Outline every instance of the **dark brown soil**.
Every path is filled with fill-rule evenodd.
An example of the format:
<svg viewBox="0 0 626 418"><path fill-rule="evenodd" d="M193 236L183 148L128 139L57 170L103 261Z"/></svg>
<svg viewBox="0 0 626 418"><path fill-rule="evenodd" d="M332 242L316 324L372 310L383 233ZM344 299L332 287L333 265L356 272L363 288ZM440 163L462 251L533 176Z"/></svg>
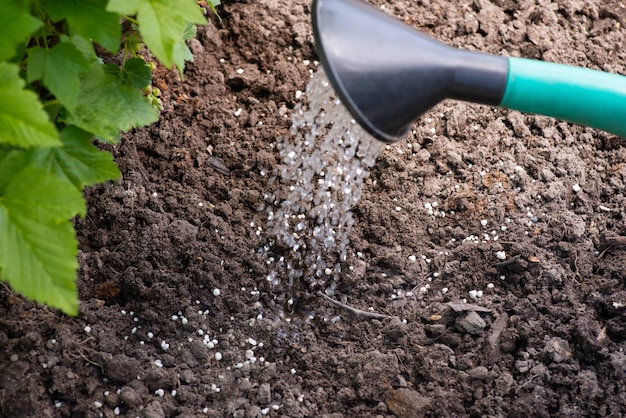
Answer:
<svg viewBox="0 0 626 418"><path fill-rule="evenodd" d="M0 287L0 415L8 417L136 417L438 417L621 416L626 409L626 143L612 135L546 118L456 102L445 102L419 121L409 138L390 147L380 156L358 206L346 273L340 280L337 293L352 307L389 316L384 319L366 318L318 298L299 303L293 313L282 311L283 290L268 287L267 268L257 251L269 238L256 230L267 225L262 196L278 187L268 182L278 163L277 138L288 135L296 90L303 90L314 65L309 2L301 0L228 1L221 9L222 22L212 21L190 45L197 59L186 70L184 83L163 70L158 77L165 107L160 123L128 135L113 150L124 180L88 189L88 216L76 222L80 246L80 317L71 319L26 301L4 286ZM554 61L626 74L626 10L621 1L545 0L392 0L375 2L394 15L449 44L473 50Z"/></svg>

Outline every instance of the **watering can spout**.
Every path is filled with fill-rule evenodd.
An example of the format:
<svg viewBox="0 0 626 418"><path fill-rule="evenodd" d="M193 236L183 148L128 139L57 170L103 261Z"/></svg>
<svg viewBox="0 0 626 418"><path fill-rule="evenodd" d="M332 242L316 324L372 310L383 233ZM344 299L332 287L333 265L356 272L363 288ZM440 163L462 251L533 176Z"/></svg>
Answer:
<svg viewBox="0 0 626 418"><path fill-rule="evenodd" d="M506 83L507 69L506 58L458 50L433 39L360 0L313 0L313 29L318 51L328 77L342 101L357 121L373 136L385 142L394 142L405 136L414 120L445 98L453 98L495 105L500 104Z"/></svg>
<svg viewBox="0 0 626 418"><path fill-rule="evenodd" d="M626 138L626 77L601 71L521 58L503 57L453 48L426 36L413 28L361 0L313 0L313 30L318 52L330 81L340 98L356 120L374 137L385 142L394 142L402 138L409 130L412 122L434 105L447 98L457 99L552 117L582 125L600 129Z"/></svg>

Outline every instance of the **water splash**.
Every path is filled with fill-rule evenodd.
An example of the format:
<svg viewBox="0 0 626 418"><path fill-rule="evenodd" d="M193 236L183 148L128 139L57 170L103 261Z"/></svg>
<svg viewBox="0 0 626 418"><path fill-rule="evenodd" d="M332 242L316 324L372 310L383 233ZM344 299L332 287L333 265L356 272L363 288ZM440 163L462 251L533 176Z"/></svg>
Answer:
<svg viewBox="0 0 626 418"><path fill-rule="evenodd" d="M350 233L354 224L351 208L359 202L370 169L383 148L383 144L366 133L355 121L336 96L325 74L320 68L312 78L300 103L294 108L290 138L280 138L277 145L283 163L277 171L279 190L266 196L270 242L260 251L273 268L267 278L273 285L301 286L299 282L317 288L334 289L335 279L341 272L342 264L346 261Z"/></svg>

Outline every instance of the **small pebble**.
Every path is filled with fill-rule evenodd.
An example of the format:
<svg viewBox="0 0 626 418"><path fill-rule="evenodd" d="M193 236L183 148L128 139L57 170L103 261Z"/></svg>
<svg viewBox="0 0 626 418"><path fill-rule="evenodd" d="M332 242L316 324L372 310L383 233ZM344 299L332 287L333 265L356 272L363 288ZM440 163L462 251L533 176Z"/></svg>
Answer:
<svg viewBox="0 0 626 418"><path fill-rule="evenodd" d="M472 311L464 315L459 316L456 321L456 326L459 331L464 331L468 333L474 335L479 335L486 326L485 322L478 313Z"/></svg>

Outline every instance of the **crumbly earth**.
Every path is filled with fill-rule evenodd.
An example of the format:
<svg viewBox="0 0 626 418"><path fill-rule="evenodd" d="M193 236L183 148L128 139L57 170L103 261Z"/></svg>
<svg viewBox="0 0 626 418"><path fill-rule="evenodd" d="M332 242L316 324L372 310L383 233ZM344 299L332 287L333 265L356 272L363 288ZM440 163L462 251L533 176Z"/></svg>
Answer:
<svg viewBox="0 0 626 418"><path fill-rule="evenodd" d="M361 202L354 208L355 224L345 273L339 278L335 296L363 315L316 296L288 304L290 289L271 287L265 279L269 269L257 251L267 242L263 196L279 187L270 180L279 163L276 139L288 135L297 90L303 90L316 61L310 26L310 2L302 0L227 1L220 9L222 22L213 19L190 44L196 58L181 79L162 69L154 82L163 90L164 109L160 123L128 134L112 151L123 172L123 180L87 189L88 215L75 221L80 247L80 315L73 319L27 301L4 286L0 287L0 415L10 417L353 417L546 417L621 416L626 409L626 141L602 132L538 116L451 101L444 102L418 121L408 138L385 149L372 171ZM436 38L460 48L535 58L626 74L626 10L619 0L377 0L375 4Z"/></svg>

